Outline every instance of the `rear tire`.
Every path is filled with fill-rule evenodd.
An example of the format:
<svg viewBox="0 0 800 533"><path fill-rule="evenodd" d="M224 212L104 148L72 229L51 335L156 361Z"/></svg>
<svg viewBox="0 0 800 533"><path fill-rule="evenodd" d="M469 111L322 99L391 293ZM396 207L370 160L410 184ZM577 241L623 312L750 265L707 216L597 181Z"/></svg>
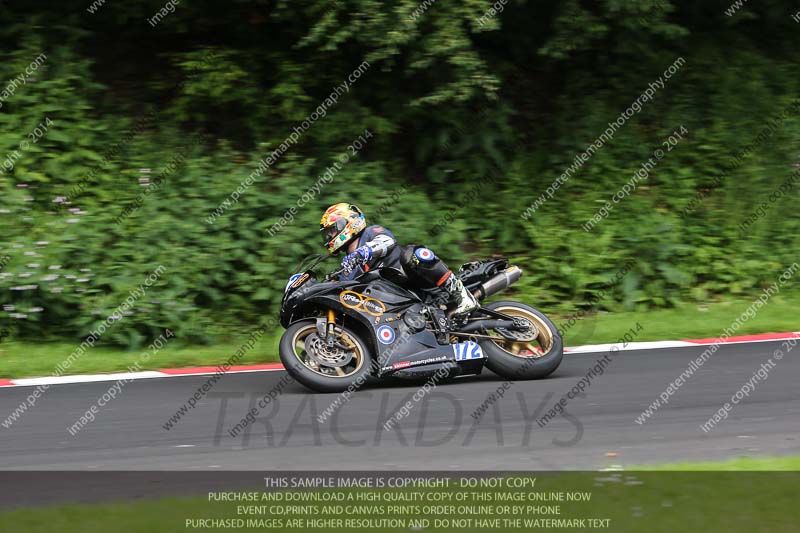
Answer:
<svg viewBox="0 0 800 533"><path fill-rule="evenodd" d="M563 341L555 325L543 313L528 305L512 301L497 301L485 306L486 308L510 315L524 318L529 321L537 328L538 334L534 341L506 342L501 347L496 341L485 339L478 342L487 357L486 366L495 373L509 380L543 379L557 369L563 359Z"/></svg>
<svg viewBox="0 0 800 533"><path fill-rule="evenodd" d="M294 323L286 330L280 340L279 351L280 358L288 373L298 382L315 391L326 393L342 392L351 387L356 390L366 383L372 368L372 355L364 343L354 331L346 327L336 327L336 332L341 340L352 347L352 363L345 367L319 365L316 360L307 353L304 344L305 339L316 334L316 320L306 319Z"/></svg>

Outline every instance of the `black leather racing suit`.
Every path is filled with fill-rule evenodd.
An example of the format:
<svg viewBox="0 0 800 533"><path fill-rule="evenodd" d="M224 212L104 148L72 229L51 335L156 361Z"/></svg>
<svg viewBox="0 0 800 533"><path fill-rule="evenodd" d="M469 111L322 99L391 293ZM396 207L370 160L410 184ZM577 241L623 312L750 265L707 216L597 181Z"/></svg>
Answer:
<svg viewBox="0 0 800 533"><path fill-rule="evenodd" d="M449 267L429 249L422 246L414 245L400 246L391 231L379 225L373 225L364 229L358 237L357 248L368 246L372 252L372 258L361 267L357 268L347 275L343 275L341 279L353 279L365 272L379 268L392 268L404 274L411 286L423 288L442 287L453 275Z"/></svg>

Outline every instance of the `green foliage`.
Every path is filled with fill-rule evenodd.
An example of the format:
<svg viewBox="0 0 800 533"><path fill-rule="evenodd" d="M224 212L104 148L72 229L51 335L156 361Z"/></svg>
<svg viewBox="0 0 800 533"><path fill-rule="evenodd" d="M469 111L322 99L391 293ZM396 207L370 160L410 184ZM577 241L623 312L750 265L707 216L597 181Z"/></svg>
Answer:
<svg viewBox="0 0 800 533"><path fill-rule="evenodd" d="M690 2L564 2L547 7L530 1L509 1L502 12L480 21L491 5L483 1L435 2L422 12L418 0L308 0L228 4L183 4L154 29L143 20L164 4L108 2L93 16L82 5L53 4L45 14L16 2L0 12L0 91L44 51L48 61L0 107L0 166L38 124L49 118L54 125L0 174L0 257L10 256L0 271L0 323L21 338L80 339L104 320L161 264L166 272L104 336L106 342L134 348L169 326L184 342L209 342L276 313L286 279L302 256L320 251L317 224L325 205L352 200L405 241L428 244L452 264L492 255L510 255L526 272L514 295L561 314L587 308L599 294L598 310L662 308L757 292L797 259L800 230L796 190L778 200L743 236L737 226L785 180L797 162L800 115L789 116L718 184L716 177L800 91L796 53L800 34L777 2L748 3L734 21L723 13L730 3L700 7ZM679 55L687 63L527 221L521 215ZM284 153L210 225L208 218L364 60L369 65ZM582 227L680 125L690 131L641 184L588 233ZM316 195L308 192L367 127L375 135ZM700 191L708 196L685 216L681 212ZM631 271L611 288L607 283L628 263ZM162 187L147 189L160 172L167 176ZM281 217L289 222L274 232Z"/></svg>

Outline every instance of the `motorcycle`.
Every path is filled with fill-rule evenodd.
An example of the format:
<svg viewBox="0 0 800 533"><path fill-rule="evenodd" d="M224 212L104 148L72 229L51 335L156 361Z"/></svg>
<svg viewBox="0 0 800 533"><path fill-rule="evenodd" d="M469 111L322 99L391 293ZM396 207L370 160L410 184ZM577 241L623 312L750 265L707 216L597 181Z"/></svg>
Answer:
<svg viewBox="0 0 800 533"><path fill-rule="evenodd" d="M557 369L563 357L563 341L555 325L541 311L522 303L504 300L482 305L466 317L448 317L439 290L405 288L407 279L401 269L383 268L366 272L354 280L340 281L341 268L319 280L314 270L328 256L314 255L306 258L286 285L280 312L281 325L286 329L280 340L279 352L282 363L291 376L310 389L320 392L354 391L368 381L376 382L390 378L424 380L436 376L447 378L480 374L484 367L510 381L543 378ZM522 270L504 258L463 264L456 275L480 302L507 288L520 279Z"/></svg>

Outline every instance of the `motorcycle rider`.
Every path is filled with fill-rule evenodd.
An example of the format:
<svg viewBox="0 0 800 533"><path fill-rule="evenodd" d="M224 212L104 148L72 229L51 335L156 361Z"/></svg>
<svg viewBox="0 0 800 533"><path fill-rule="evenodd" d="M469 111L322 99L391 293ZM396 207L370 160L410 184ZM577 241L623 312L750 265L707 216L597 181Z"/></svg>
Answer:
<svg viewBox="0 0 800 533"><path fill-rule="evenodd" d="M461 317L478 308L479 304L475 298L465 287L444 262L439 259L431 250L422 246L413 245L401 246L389 230L379 225L367 226L366 218L357 206L347 203L337 203L326 210L320 222L323 245L331 255L341 250L347 252L342 261L343 274L339 277L344 280L353 279L362 273L382 267L388 267L401 270L406 276L410 285L422 288L432 288L437 287L442 290L449 312L456 317Z"/></svg>

